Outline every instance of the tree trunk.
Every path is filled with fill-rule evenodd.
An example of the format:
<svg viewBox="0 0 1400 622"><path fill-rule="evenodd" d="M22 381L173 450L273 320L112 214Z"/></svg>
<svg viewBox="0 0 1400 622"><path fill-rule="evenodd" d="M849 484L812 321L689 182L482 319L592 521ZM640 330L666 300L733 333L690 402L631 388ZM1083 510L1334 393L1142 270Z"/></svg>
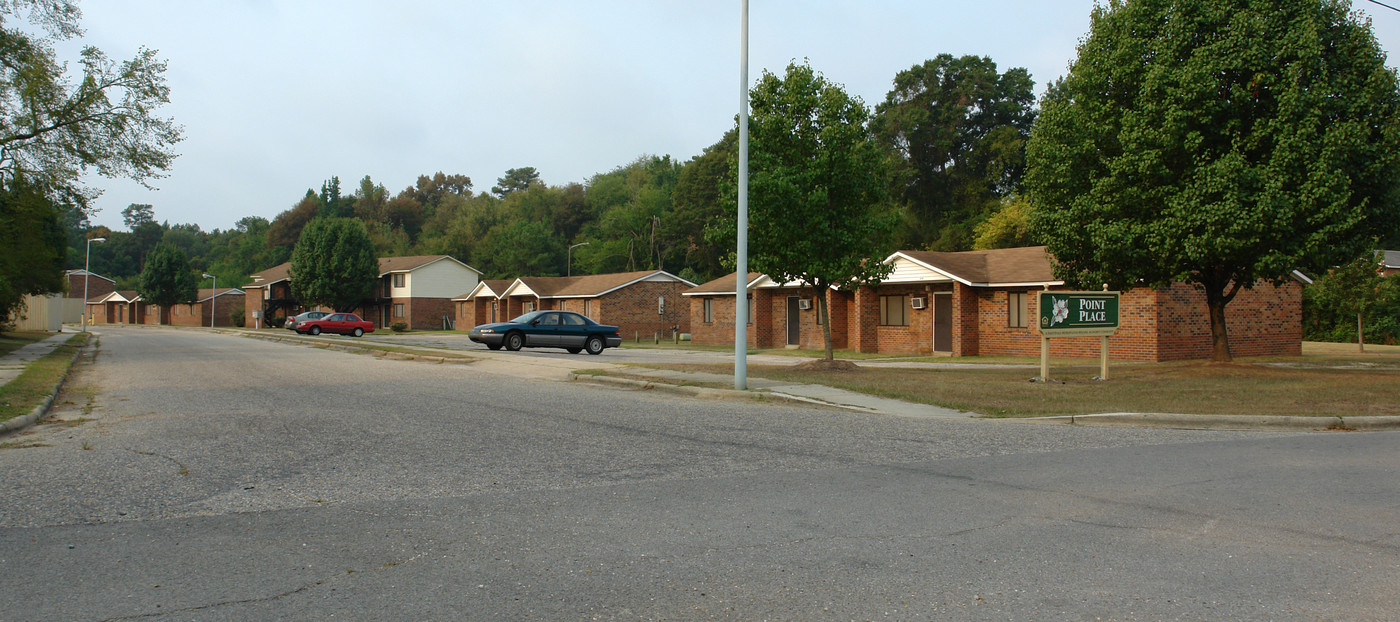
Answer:
<svg viewBox="0 0 1400 622"><path fill-rule="evenodd" d="M1358 334L1358 352L1364 353L1364 340L1363 311L1359 310L1357 314Z"/></svg>
<svg viewBox="0 0 1400 622"><path fill-rule="evenodd" d="M818 320L822 327L825 347L825 359L828 361L834 361L834 356L831 333L828 299L829 288L823 287L818 290Z"/></svg>
<svg viewBox="0 0 1400 622"><path fill-rule="evenodd" d="M1211 284L1207 283L1204 288L1206 295L1212 335L1212 350L1211 361L1218 363L1227 363L1232 361L1227 330L1225 308L1239 288L1238 283L1228 295L1224 291L1224 284Z"/></svg>

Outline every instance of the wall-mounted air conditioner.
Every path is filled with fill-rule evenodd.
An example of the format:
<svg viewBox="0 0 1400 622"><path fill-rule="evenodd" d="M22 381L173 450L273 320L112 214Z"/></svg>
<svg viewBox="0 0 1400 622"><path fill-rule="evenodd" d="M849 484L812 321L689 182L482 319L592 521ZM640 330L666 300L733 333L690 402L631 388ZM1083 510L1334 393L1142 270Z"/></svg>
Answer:
<svg viewBox="0 0 1400 622"><path fill-rule="evenodd" d="M926 308L926 299L922 297L913 297L910 302L911 304L911 308L917 310L921 310Z"/></svg>
<svg viewBox="0 0 1400 622"><path fill-rule="evenodd" d="M808 299L803 298L798 300L798 308L802 310L808 310L812 308L812 301Z"/></svg>

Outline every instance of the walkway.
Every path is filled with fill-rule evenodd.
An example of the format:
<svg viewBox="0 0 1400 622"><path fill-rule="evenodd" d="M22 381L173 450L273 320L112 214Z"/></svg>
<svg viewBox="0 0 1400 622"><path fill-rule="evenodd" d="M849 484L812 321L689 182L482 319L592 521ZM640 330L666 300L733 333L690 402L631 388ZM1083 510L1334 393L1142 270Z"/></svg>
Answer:
<svg viewBox="0 0 1400 622"><path fill-rule="evenodd" d="M42 340L22 347L0 357L0 386L7 384L22 373L30 363L52 352L73 336L74 332L60 332ZM65 327L64 331L72 331Z"/></svg>

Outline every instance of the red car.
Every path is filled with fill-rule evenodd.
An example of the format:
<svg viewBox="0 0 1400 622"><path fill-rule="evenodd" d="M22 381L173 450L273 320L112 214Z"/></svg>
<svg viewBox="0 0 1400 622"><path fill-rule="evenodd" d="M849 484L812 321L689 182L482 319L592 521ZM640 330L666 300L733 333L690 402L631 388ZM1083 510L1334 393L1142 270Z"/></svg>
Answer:
<svg viewBox="0 0 1400 622"><path fill-rule="evenodd" d="M363 320L357 315L350 313L334 313L318 319L303 321L296 325L294 330L300 334L318 335L323 332L344 334L359 337L365 333L374 331L374 326L372 322Z"/></svg>

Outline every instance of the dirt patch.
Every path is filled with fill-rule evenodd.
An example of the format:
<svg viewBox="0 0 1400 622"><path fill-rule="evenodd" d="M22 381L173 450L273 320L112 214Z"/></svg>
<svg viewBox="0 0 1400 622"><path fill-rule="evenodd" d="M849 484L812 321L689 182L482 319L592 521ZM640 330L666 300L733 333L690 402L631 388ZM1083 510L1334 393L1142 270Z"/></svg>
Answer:
<svg viewBox="0 0 1400 622"><path fill-rule="evenodd" d="M858 372L862 370L856 363L846 360L836 360L816 359L795 365L791 368L793 371L806 372L814 371L819 372Z"/></svg>

